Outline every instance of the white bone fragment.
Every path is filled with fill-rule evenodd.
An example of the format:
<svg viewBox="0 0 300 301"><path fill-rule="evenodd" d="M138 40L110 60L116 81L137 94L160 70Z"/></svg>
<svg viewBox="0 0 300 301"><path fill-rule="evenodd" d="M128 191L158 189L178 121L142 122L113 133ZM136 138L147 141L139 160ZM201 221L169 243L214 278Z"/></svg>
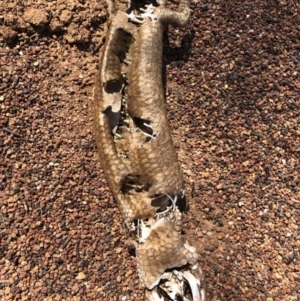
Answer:
<svg viewBox="0 0 300 301"><path fill-rule="evenodd" d="M143 221L144 220L138 220L140 221L140 225L141 233L140 243L144 242L146 240L150 233L150 229L147 228Z"/></svg>
<svg viewBox="0 0 300 301"><path fill-rule="evenodd" d="M169 277L169 273L164 273L161 277L161 279L168 279Z"/></svg>
<svg viewBox="0 0 300 301"><path fill-rule="evenodd" d="M175 270L172 272L175 274L179 281L183 281L183 276L182 272Z"/></svg>
<svg viewBox="0 0 300 301"><path fill-rule="evenodd" d="M153 291L152 296L153 294L154 300L155 301L164 301L164 299L162 296L161 299L156 291Z"/></svg>
<svg viewBox="0 0 300 301"><path fill-rule="evenodd" d="M192 270L197 270L199 268L198 264L194 264L196 265L192 266Z"/></svg>
<svg viewBox="0 0 300 301"><path fill-rule="evenodd" d="M142 132L143 134L151 138L155 138L155 135L151 135L143 131Z"/></svg>
<svg viewBox="0 0 300 301"><path fill-rule="evenodd" d="M206 298L206 294L204 289L201 289L200 294L201 292L201 297L202 299L200 300L205 300Z"/></svg>
<svg viewBox="0 0 300 301"><path fill-rule="evenodd" d="M139 239L140 235L140 220L137 220L137 236Z"/></svg>
<svg viewBox="0 0 300 301"><path fill-rule="evenodd" d="M129 20L133 22L140 23L140 24L143 23L143 20L139 20L135 15L133 11L132 10L130 14L127 14Z"/></svg>
<svg viewBox="0 0 300 301"><path fill-rule="evenodd" d="M157 18L153 13L145 12L146 13L142 13L141 16L143 19L146 19L147 17L151 19L151 22L153 22L157 20Z"/></svg>
<svg viewBox="0 0 300 301"><path fill-rule="evenodd" d="M189 272L188 271L184 271L183 274L184 277L188 282L190 286L193 298L193 301L199 301L203 300L201 296L200 298L199 288L198 287L196 278Z"/></svg>
<svg viewBox="0 0 300 301"><path fill-rule="evenodd" d="M131 224L130 231L133 232L136 230L136 227L133 221Z"/></svg>
<svg viewBox="0 0 300 301"><path fill-rule="evenodd" d="M173 211L177 210L176 209L177 195L174 197L174 199L170 196L168 194L164 194L171 200L172 203Z"/></svg>
<svg viewBox="0 0 300 301"><path fill-rule="evenodd" d="M149 4L144 6L147 8L143 9L145 8L140 8L141 11L151 13L154 11L154 7L153 4Z"/></svg>
<svg viewBox="0 0 300 301"><path fill-rule="evenodd" d="M149 125L150 124L144 123L142 124L150 128L151 129L153 128Z"/></svg>
<svg viewBox="0 0 300 301"><path fill-rule="evenodd" d="M115 134L116 134L116 132L118 128L117 124L112 130L112 133Z"/></svg>
<svg viewBox="0 0 300 301"><path fill-rule="evenodd" d="M175 299L177 295L177 286L171 283L169 284L171 287L169 290L169 292L166 292L172 300L176 300Z"/></svg>
<svg viewBox="0 0 300 301"><path fill-rule="evenodd" d="M151 229L155 229L165 222L166 221L165 218L160 218L162 219L157 220L153 226L152 225Z"/></svg>
<svg viewBox="0 0 300 301"><path fill-rule="evenodd" d="M164 211L160 212L157 213L156 216L161 219L160 216L164 215L165 214L170 211L172 207L167 207Z"/></svg>
<svg viewBox="0 0 300 301"><path fill-rule="evenodd" d="M145 8L140 8L140 9L143 13L147 13L152 14L154 11L154 6L151 4L147 5L145 5Z"/></svg>
<svg viewBox="0 0 300 301"><path fill-rule="evenodd" d="M181 298L185 297L184 296L184 286L183 276L181 281L178 281L178 280L175 274L183 274L175 269L174 271L169 273L164 273L167 274L168 274L168 280L170 281L165 281L167 282L161 284L160 287L172 300L177 301L182 299L178 299L180 295Z"/></svg>
<svg viewBox="0 0 300 301"><path fill-rule="evenodd" d="M156 287L159 283L161 279L161 276L157 278L155 282L153 282L151 286L147 287L151 290Z"/></svg>

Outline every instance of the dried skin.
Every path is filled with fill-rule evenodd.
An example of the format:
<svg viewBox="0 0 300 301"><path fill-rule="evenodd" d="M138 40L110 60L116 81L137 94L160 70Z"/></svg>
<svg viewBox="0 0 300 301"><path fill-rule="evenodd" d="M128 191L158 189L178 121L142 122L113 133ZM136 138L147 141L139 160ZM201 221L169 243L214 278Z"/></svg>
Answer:
<svg viewBox="0 0 300 301"><path fill-rule="evenodd" d="M120 115L121 101L123 96L122 92L124 81L121 70L124 66L120 58L128 52L129 42L132 38L136 30L135 26L127 21L128 18L126 12L117 11L111 18L111 22L105 45L100 60L100 70L96 80L94 91L94 98L95 112L94 121L96 141L99 154L102 165L106 178L115 198L118 202L119 206L125 217L131 219L135 211L137 203L133 196L122 194L122 186L127 176L132 173L130 166L124 162L123 158L118 153L114 139L112 135L112 128L119 123ZM149 198L148 205L144 206L145 210L141 217L148 216L150 211L153 216L156 209L150 206L151 201ZM128 140L122 144L128 145ZM122 43L119 41L127 41ZM141 215L137 212L137 216Z"/></svg>
<svg viewBox="0 0 300 301"><path fill-rule="evenodd" d="M189 263L196 264L197 254L196 252L190 252L185 246L185 242L182 235L174 229L173 222L165 221L152 229L149 236L144 244L139 245L137 249L137 258L140 276L146 287L152 289L155 283L163 273L166 270L171 268L183 266Z"/></svg>
<svg viewBox="0 0 300 301"><path fill-rule="evenodd" d="M169 277L170 286L176 286L181 281L179 291L183 294L183 277L179 282L176 275L165 271L180 267L185 267L186 281L193 282L195 272L190 271L191 265L196 265L198 256L195 249L188 245L181 233L181 215L176 206L176 201L183 188L183 177L173 143L167 118L162 77L162 62L163 32L167 24L182 26L186 24L189 18L189 5L187 1L182 0L176 12L165 8L162 1L158 7L148 7L146 14L130 15L115 10L113 3L109 5L111 16L110 27L100 61L100 68L94 92L96 141L104 173L128 227L135 233L138 241L137 248L137 261L140 278L146 288L153 290L147 299L151 300L160 294L156 289L162 277ZM203 279L202 270L200 269L196 276L202 284L193 283L191 287L202 292ZM168 293L168 287L160 286ZM177 292L171 292L170 298Z"/></svg>

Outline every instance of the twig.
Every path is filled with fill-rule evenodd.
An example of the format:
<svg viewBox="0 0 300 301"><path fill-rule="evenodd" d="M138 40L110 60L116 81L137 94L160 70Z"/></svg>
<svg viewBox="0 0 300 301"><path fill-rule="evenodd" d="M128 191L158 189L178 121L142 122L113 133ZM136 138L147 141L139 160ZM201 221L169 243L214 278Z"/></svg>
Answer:
<svg viewBox="0 0 300 301"><path fill-rule="evenodd" d="M62 249L64 249L67 245L71 239L71 238L69 235L64 242L59 248Z"/></svg>
<svg viewBox="0 0 300 301"><path fill-rule="evenodd" d="M26 213L28 213L28 208L27 204L23 199L22 201L23 205L25 209Z"/></svg>
<svg viewBox="0 0 300 301"><path fill-rule="evenodd" d="M35 33L28 38L30 39L34 37L39 35L38 34L38 33Z"/></svg>
<svg viewBox="0 0 300 301"><path fill-rule="evenodd" d="M104 46L104 39L102 39L102 41L95 46L92 52L94 55L97 51L98 53L98 51L102 46L103 44Z"/></svg>
<svg viewBox="0 0 300 301"><path fill-rule="evenodd" d="M13 135L17 137L21 137L19 134L5 127L3 127L2 130Z"/></svg>
<svg viewBox="0 0 300 301"><path fill-rule="evenodd" d="M77 260L81 260L81 258L79 248L79 242L77 242L76 245L76 250Z"/></svg>

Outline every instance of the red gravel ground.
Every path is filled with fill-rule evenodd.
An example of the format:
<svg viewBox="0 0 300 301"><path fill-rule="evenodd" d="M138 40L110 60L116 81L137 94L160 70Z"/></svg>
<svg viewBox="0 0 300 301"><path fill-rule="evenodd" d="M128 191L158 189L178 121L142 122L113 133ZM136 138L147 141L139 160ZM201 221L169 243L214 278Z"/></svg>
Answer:
<svg viewBox="0 0 300 301"><path fill-rule="evenodd" d="M187 201L189 206L183 225L190 243L198 248L207 278L208 300L283 301L300 300L300 36L300 4L298 0L203 0L191 5L192 18L185 29L169 29L165 39L166 94L172 133L185 176ZM101 45L106 31L106 13L102 3L91 0L50 0L22 1L0 1L0 235L0 300L143 300L143 289L139 283L134 258L130 256L125 242L126 236L119 212L104 179L96 151L91 121L92 103L92 89Z"/></svg>

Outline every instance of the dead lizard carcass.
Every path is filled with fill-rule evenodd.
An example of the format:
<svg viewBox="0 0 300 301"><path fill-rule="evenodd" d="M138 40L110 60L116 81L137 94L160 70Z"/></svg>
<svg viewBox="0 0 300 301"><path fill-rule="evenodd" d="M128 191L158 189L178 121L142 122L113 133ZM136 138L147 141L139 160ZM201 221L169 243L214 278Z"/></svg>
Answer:
<svg viewBox="0 0 300 301"><path fill-rule="evenodd" d="M188 21L190 13L188 0L181 0L176 11L166 8L163 0L147 5L140 1L132 2L127 12L117 10L113 1L107 1L110 15L108 32L105 44L100 57L100 67L94 90L94 121L97 146L102 166L108 183L117 202L136 249L137 264L140 278L146 289L147 300L187 300L201 301L205 300L205 292L204 275L198 263L198 255L195 248L190 246L181 232L181 213L178 207L178 202L183 196L183 177L173 143L167 117L162 78L162 64L163 32L167 25L184 26Z"/></svg>

